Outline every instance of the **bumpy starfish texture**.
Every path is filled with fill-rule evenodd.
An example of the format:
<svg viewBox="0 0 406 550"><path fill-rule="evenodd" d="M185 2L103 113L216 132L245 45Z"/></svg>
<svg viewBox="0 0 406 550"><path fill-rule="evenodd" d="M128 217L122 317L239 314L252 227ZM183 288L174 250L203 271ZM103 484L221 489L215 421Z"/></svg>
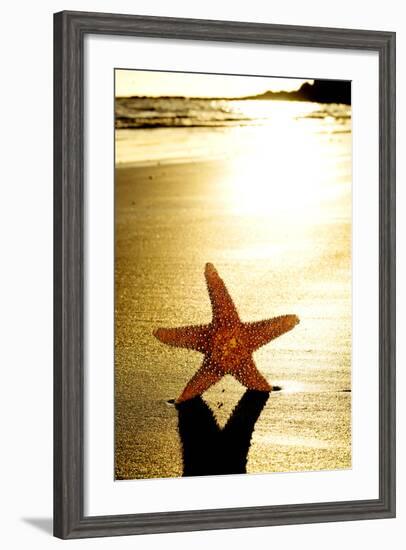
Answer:
<svg viewBox="0 0 406 550"><path fill-rule="evenodd" d="M179 403L200 395L227 374L231 374L248 389L270 392L272 387L257 369L252 356L255 351L272 340L294 328L299 322L297 315L285 315L261 321L244 323L240 319L233 301L223 281L215 268L210 262L205 265L205 276L212 308L212 320L210 324L204 325L188 326L177 328L160 328L154 331L154 336L162 342L169 345L198 351L204 354L203 364L191 379L175 402Z"/></svg>

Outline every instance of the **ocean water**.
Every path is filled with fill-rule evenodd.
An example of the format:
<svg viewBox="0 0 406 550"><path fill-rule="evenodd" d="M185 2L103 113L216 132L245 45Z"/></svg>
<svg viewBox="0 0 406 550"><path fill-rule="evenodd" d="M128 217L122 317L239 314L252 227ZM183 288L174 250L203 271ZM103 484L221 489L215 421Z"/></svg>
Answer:
<svg viewBox="0 0 406 550"><path fill-rule="evenodd" d="M325 129L333 121L338 122L348 128L348 124L351 118L351 107L343 104L322 104L300 101L291 101L251 99L210 99L182 98L125 97L116 99L115 112L116 128L121 129L134 129L145 128L184 127L188 128L197 127L231 127L261 125L268 125L278 118L289 116L297 120L305 118L323 120Z"/></svg>
<svg viewBox="0 0 406 550"><path fill-rule="evenodd" d="M117 479L165 477L219 473L260 473L351 468L351 110L349 106L260 100L230 101L150 99L120 100L116 105L115 268L115 473ZM254 353L255 364L270 383L282 389L262 397L248 391L228 375L197 400L177 409L172 403L202 362L201 353L167 347L152 336L154 328L209 323L212 313L203 274L205 262L213 262L228 287L243 321L259 320L290 313L300 316L300 325Z"/></svg>
<svg viewBox="0 0 406 550"><path fill-rule="evenodd" d="M295 135L299 138L321 133L326 135L347 134L351 133L351 107L347 105L329 104L321 104L295 101L182 99L178 98L117 98L116 103L116 163L145 163L177 161L184 159L206 160L210 158L228 158L235 159L237 155L250 155L253 149L268 150L274 145L266 142L270 138L277 139L279 135Z"/></svg>

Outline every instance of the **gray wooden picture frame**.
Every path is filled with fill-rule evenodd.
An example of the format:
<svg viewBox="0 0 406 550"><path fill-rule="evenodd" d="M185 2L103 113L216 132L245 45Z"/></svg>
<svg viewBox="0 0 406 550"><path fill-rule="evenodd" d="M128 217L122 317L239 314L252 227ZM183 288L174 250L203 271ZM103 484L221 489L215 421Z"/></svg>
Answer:
<svg viewBox="0 0 406 550"><path fill-rule="evenodd" d="M95 13L62 12L54 15L54 535L63 539L74 538L248 527L395 517L395 32L322 28ZM83 353L85 344L83 334L83 245L84 223L83 200L84 171L83 130L83 45L86 34L97 34L263 44L375 51L379 54L379 247L380 253L379 280L379 499L372 500L201 510L88 517L84 515L83 505L84 485L83 458L84 440Z"/></svg>

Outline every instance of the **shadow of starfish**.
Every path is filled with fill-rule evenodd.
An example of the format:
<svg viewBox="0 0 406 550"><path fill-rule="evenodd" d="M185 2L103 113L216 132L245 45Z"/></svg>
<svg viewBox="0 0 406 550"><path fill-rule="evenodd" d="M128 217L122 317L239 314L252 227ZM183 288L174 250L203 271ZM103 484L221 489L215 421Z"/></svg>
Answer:
<svg viewBox="0 0 406 550"><path fill-rule="evenodd" d="M246 473L247 456L250 447L252 434L256 423L269 397L269 392L253 390L246 390L223 429L220 428L211 409L200 396L191 399L180 403L176 407L178 411L178 425L183 451L183 476L221 475Z"/></svg>

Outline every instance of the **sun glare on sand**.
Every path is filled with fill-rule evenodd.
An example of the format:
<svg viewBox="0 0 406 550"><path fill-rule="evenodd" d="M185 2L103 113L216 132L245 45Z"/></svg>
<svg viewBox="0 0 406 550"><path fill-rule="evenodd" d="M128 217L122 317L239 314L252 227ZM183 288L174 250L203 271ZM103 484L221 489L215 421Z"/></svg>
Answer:
<svg viewBox="0 0 406 550"><path fill-rule="evenodd" d="M322 205L349 190L339 182L335 185L326 185L326 174L331 173L331 156L325 155L326 141L319 133L310 133L306 124L297 124L298 102L254 102L244 106L244 110L256 109L255 117L264 116L272 122L259 127L244 129L245 134L241 146L241 154L232 156L231 169L225 183L228 189L230 201L236 214L256 216L271 215L276 219L288 216L292 224L302 223L305 218L320 217ZM302 103L300 107L300 115L304 116L314 110L314 104ZM229 146L231 150L238 150L242 134L235 133L231 138L237 142ZM251 132L251 137L246 136Z"/></svg>

